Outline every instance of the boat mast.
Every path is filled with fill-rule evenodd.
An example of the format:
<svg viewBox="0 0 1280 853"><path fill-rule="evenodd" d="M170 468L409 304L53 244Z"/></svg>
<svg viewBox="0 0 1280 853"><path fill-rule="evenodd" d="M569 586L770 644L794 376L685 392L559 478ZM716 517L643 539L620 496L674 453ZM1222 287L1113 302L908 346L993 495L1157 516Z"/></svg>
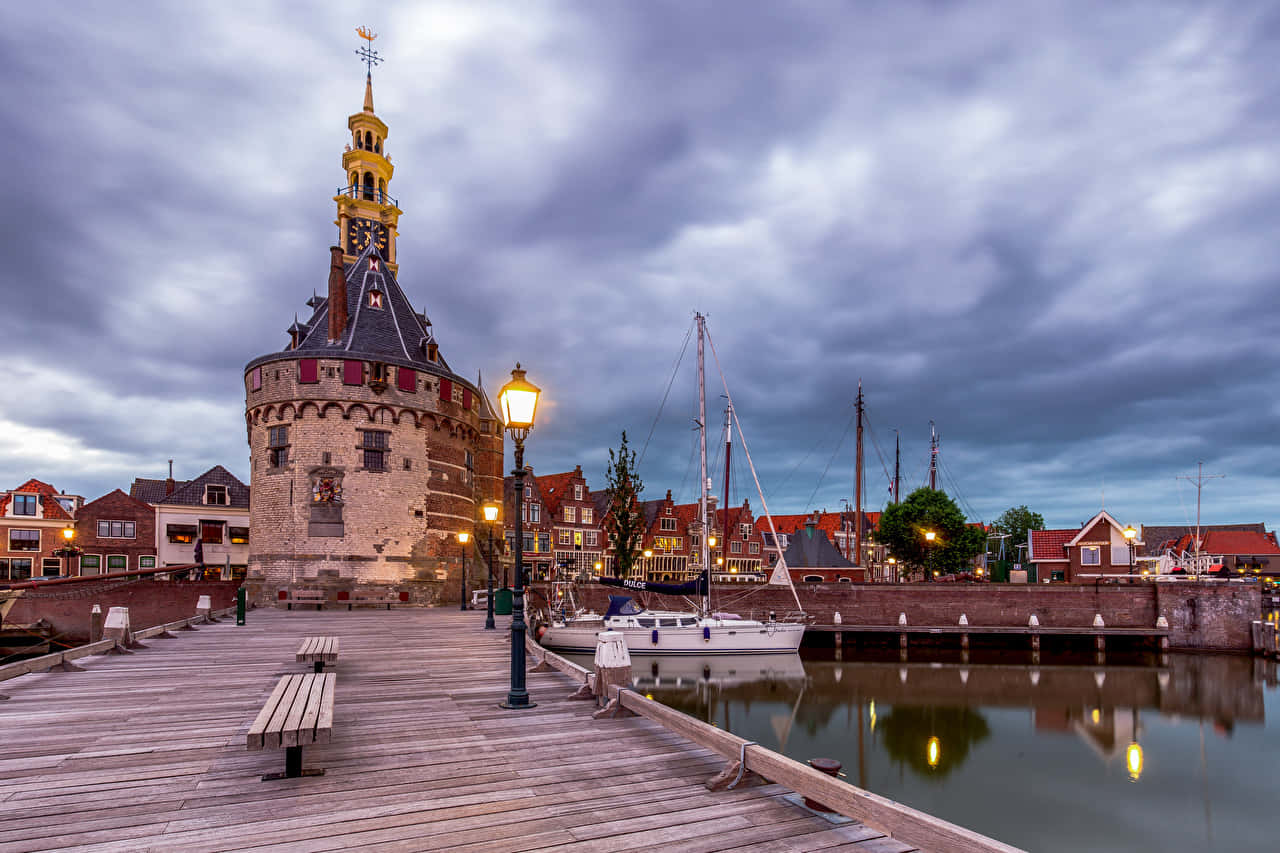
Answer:
<svg viewBox="0 0 1280 853"><path fill-rule="evenodd" d="M1178 479L1185 479L1195 483L1197 490L1197 504L1196 527L1194 546L1194 551L1196 571L1200 571L1201 523L1201 493L1205 480L1222 478L1226 475L1203 475L1203 461L1198 464L1197 474L1195 478L1187 476L1179 476Z"/></svg>
<svg viewBox="0 0 1280 853"><path fill-rule="evenodd" d="M937 469L938 437L934 423L931 419L930 423L931 435L931 451L929 473L929 487L932 491L937 489Z"/></svg>
<svg viewBox="0 0 1280 853"><path fill-rule="evenodd" d="M856 466L854 534L854 566L862 566L862 489L864 476L863 437L863 421L864 405L861 379L859 381L856 402L857 423L856 434Z"/></svg>
<svg viewBox="0 0 1280 853"><path fill-rule="evenodd" d="M899 504L900 498L900 434L895 429L895 467L893 485L893 496L895 505Z"/></svg>
<svg viewBox="0 0 1280 853"><path fill-rule="evenodd" d="M696 316L697 332L698 400L698 422L700 449L699 516L701 526L700 545L700 555L704 569L705 589L703 599L703 615L710 613L710 604L709 600L711 577L708 537L710 533L707 515L707 498L710 485L707 468L704 340L705 318L698 312Z"/></svg>
<svg viewBox="0 0 1280 853"><path fill-rule="evenodd" d="M726 407L726 420L725 424L726 434L724 481L722 510L725 514L726 525L721 538L721 556L725 572L729 570L729 541L730 537L729 522L729 498L731 450L732 446L732 406L731 401Z"/></svg>

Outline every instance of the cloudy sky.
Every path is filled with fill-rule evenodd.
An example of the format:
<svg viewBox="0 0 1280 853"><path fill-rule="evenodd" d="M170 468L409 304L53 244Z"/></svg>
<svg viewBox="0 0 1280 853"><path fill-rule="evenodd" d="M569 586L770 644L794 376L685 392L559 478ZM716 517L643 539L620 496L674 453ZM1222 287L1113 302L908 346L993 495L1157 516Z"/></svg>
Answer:
<svg viewBox="0 0 1280 853"><path fill-rule="evenodd" d="M853 495L853 397L862 378L871 432L866 451L869 506L883 503L898 430L905 491L925 482L930 420L940 432L943 484L976 520L1025 502L1054 526L1076 525L1104 506L1123 523L1193 523L1196 490L1180 477L1205 462L1204 521L1277 523L1280 336L1280 11L1273 3L1080 2L484 2L7 4L0 8L0 109L7 145L3 335L8 344L0 432L0 489L34 476L91 499L136 477L194 476L217 462L248 479L241 369L252 357L285 347L287 328L314 290L325 290L347 115L360 109L364 77L354 27L369 24L386 63L374 72L376 111L387 123L401 209L401 286L430 317L451 366L495 391L518 359L544 391L545 411L526 448L538 473L582 467L595 487L623 428L643 455L647 495L692 499L693 344L680 358L696 310L704 313L771 510L834 509Z"/></svg>

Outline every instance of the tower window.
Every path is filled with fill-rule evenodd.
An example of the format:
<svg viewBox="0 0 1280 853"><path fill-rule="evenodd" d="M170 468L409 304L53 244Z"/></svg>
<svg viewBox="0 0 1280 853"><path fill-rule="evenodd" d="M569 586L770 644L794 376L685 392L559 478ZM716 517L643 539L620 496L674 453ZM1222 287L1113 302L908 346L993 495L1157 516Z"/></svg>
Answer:
<svg viewBox="0 0 1280 853"><path fill-rule="evenodd" d="M269 428L269 458L271 467L280 467L286 465L288 461L288 426L279 426Z"/></svg>
<svg viewBox="0 0 1280 853"><path fill-rule="evenodd" d="M374 148L375 153L381 153L381 142L380 138L375 137Z"/></svg>
<svg viewBox="0 0 1280 853"><path fill-rule="evenodd" d="M365 172L363 180L364 187L363 192L363 198L366 200L374 200L375 187L373 174L370 172Z"/></svg>
<svg viewBox="0 0 1280 853"><path fill-rule="evenodd" d="M366 131L365 136L365 148L368 150L373 150L374 148L373 135L371 131Z"/></svg>
<svg viewBox="0 0 1280 853"><path fill-rule="evenodd" d="M385 471L387 467L386 462L389 451L389 433L384 431L368 430L361 430L362 437L361 448L363 452L364 469L375 471Z"/></svg>

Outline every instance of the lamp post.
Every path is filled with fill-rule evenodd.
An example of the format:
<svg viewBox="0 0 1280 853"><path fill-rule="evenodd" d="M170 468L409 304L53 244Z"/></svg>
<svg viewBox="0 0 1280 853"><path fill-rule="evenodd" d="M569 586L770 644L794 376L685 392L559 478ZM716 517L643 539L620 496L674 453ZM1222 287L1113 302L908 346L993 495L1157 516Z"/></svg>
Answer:
<svg viewBox="0 0 1280 853"><path fill-rule="evenodd" d="M936 573L933 569L934 544L936 537L936 532L928 529L924 534L928 556L928 576L927 580L931 582Z"/></svg>
<svg viewBox="0 0 1280 853"><path fill-rule="evenodd" d="M511 667L509 693L500 707L517 710L535 707L536 703L531 702L525 684L526 666L523 582L523 531L521 515L525 473L523 456L524 442L533 425L540 390L525 379L525 373L518 362L512 373L512 378L499 392L499 404L506 430L510 433L515 444L513 473L515 493L514 508L515 517L514 568L515 576L511 629Z"/></svg>
<svg viewBox="0 0 1280 853"><path fill-rule="evenodd" d="M62 530L62 535L64 539L64 545L60 552L64 562L64 568L63 575L70 577L70 558L80 551L73 544L75 533L74 527L68 526Z"/></svg>
<svg viewBox="0 0 1280 853"><path fill-rule="evenodd" d="M890 572L893 576L892 581L890 582L896 583L900 581L896 567L897 562L896 557L890 556L886 559L890 567Z"/></svg>
<svg viewBox="0 0 1280 853"><path fill-rule="evenodd" d="M487 630L495 630L494 609L494 577L493 562L494 550L493 527L499 513L499 507L493 503L486 503L482 509L483 515L488 526L489 536L487 592L486 619L484 627Z"/></svg>
<svg viewBox="0 0 1280 853"><path fill-rule="evenodd" d="M645 560L641 580L648 580L652 570L651 558L654 552L650 549L644 549L642 553Z"/></svg>
<svg viewBox="0 0 1280 853"><path fill-rule="evenodd" d="M462 564L461 579L461 599L460 610L464 611L468 609L466 596L467 592L466 577L466 559L467 545L470 539L470 534L467 532L460 532L456 535L461 547Z"/></svg>
<svg viewBox="0 0 1280 853"><path fill-rule="evenodd" d="M1130 525L1124 529L1123 533L1127 546L1129 554L1129 574L1131 577L1134 573L1134 541L1138 532Z"/></svg>

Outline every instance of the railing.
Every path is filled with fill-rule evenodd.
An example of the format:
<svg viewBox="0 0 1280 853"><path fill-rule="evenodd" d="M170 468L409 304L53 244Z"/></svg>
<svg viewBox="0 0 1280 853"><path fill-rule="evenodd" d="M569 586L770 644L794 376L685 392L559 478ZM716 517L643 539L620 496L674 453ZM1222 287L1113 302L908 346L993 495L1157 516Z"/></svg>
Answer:
<svg viewBox="0 0 1280 853"><path fill-rule="evenodd" d="M335 195L352 198L375 201L381 204L388 204L399 208L398 200L381 190L376 188L357 185L350 185L338 189Z"/></svg>
<svg viewBox="0 0 1280 853"><path fill-rule="evenodd" d="M752 772L894 838L923 849L983 853L1019 853L1019 849L849 784L818 770L654 701L629 688L609 685L609 700L617 702L619 707L657 723L672 732L733 762L741 762L743 772ZM526 635L526 649L538 660L541 667L552 668L566 674L576 683L595 688L595 675L539 645L531 635Z"/></svg>

